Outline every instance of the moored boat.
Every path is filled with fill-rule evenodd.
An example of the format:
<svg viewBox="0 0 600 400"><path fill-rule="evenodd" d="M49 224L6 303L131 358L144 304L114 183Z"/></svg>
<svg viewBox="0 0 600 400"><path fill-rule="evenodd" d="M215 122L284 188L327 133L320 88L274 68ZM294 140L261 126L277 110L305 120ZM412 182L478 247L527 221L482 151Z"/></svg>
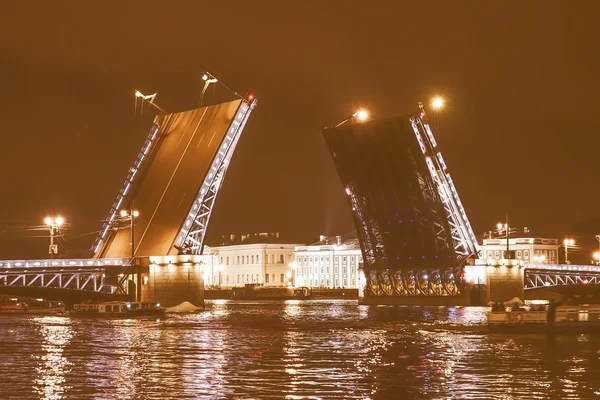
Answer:
<svg viewBox="0 0 600 400"><path fill-rule="evenodd" d="M0 302L0 314L20 314L43 315L53 315L60 314L65 312L65 304L60 301L50 301L42 299L29 299L27 300L15 298L11 298Z"/></svg>
<svg viewBox="0 0 600 400"><path fill-rule="evenodd" d="M163 316L166 310L157 303L145 302L134 302L112 301L111 302L93 303L86 302L86 303L75 304L73 310L70 314L74 316L103 318L129 318L151 316Z"/></svg>
<svg viewBox="0 0 600 400"><path fill-rule="evenodd" d="M492 312L488 313L488 327L492 331L526 333L529 332L552 333L563 333L572 332L583 333L600 332L600 304L561 305L550 304L545 306L522 306L518 305L504 310L492 307Z"/></svg>

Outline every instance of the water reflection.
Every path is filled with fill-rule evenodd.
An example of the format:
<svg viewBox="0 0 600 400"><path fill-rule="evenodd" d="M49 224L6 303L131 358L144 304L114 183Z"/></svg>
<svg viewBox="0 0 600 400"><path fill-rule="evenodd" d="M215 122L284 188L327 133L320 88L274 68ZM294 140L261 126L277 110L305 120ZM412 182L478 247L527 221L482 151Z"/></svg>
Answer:
<svg viewBox="0 0 600 400"><path fill-rule="evenodd" d="M65 393L68 389L65 385L66 380L65 376L69 371L70 363L63 354L65 347L72 338L72 331L69 319L60 317L40 317L32 319L42 336L41 351L32 357L38 360L36 368L37 376L34 387L34 392L42 399L53 400L65 398Z"/></svg>
<svg viewBox="0 0 600 400"><path fill-rule="evenodd" d="M588 399L600 394L600 336L570 335L561 336L488 334L482 325L485 309L471 308L358 306L353 301L317 301L257 302L209 301L205 312L191 315L171 316L162 320L84 320L61 318L0 317L0 398L30 399L93 398L107 399L118 398L160 399L165 398L333 398L380 399L481 398Z"/></svg>

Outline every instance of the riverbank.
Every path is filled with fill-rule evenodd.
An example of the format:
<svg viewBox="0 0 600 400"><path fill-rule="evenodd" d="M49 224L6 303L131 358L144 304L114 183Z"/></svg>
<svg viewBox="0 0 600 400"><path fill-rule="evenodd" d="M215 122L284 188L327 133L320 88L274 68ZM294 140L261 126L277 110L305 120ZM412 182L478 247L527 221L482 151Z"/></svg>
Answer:
<svg viewBox="0 0 600 400"><path fill-rule="evenodd" d="M315 288L313 289L308 289L308 296L303 299L307 300L316 299L337 299L358 300L358 289L333 289ZM232 289L205 289L204 294L205 300L226 299L233 299L234 297ZM265 298L257 297L252 298L256 300L264 300L273 299L268 297L270 292L280 291L282 288L262 288L259 290L265 294ZM283 299L297 299L291 294L288 296L277 296Z"/></svg>

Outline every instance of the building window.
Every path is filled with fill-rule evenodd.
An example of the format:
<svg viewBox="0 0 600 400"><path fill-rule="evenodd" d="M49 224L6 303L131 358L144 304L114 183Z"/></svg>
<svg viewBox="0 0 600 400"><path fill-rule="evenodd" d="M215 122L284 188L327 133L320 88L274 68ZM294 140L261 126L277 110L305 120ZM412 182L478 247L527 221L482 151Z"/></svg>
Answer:
<svg viewBox="0 0 600 400"><path fill-rule="evenodd" d="M250 262L250 255L249 257L247 254L246 259L247 264L251 263Z"/></svg>
<svg viewBox="0 0 600 400"><path fill-rule="evenodd" d="M229 257L226 257L226 265L229 265Z"/></svg>
<svg viewBox="0 0 600 400"><path fill-rule="evenodd" d="M238 273L237 278L237 283L240 283L240 276Z"/></svg>
<svg viewBox="0 0 600 400"><path fill-rule="evenodd" d="M269 283L269 274L267 274L269 273L265 274L265 283Z"/></svg>
<svg viewBox="0 0 600 400"><path fill-rule="evenodd" d="M283 264L284 262L284 255L280 255L280 263Z"/></svg>
<svg viewBox="0 0 600 400"><path fill-rule="evenodd" d="M521 259L522 252L521 251L517 251L517 259Z"/></svg>
<svg viewBox="0 0 600 400"><path fill-rule="evenodd" d="M529 259L529 252L530 251L526 250L524 252L524 257L525 259Z"/></svg>
<svg viewBox="0 0 600 400"><path fill-rule="evenodd" d="M282 274L284 273L280 274L280 279L283 284L284 280L284 274Z"/></svg>
<svg viewBox="0 0 600 400"><path fill-rule="evenodd" d="M488 258L493 258L493 252L492 251L488 251Z"/></svg>
<svg viewBox="0 0 600 400"><path fill-rule="evenodd" d="M252 260L252 264L254 264L254 255L252 255L251 262Z"/></svg>
<svg viewBox="0 0 600 400"><path fill-rule="evenodd" d="M258 265L259 261L259 255L256 255L256 262Z"/></svg>
<svg viewBox="0 0 600 400"><path fill-rule="evenodd" d="M239 266L240 262L240 256L237 256L237 263Z"/></svg>
<svg viewBox="0 0 600 400"><path fill-rule="evenodd" d="M495 258L499 258L499 251L495 251Z"/></svg>
<svg viewBox="0 0 600 400"><path fill-rule="evenodd" d="M223 264L223 257L220 257L220 264Z"/></svg>
<svg viewBox="0 0 600 400"><path fill-rule="evenodd" d="M242 256L242 266L244 264L244 260L245 260L244 256Z"/></svg>

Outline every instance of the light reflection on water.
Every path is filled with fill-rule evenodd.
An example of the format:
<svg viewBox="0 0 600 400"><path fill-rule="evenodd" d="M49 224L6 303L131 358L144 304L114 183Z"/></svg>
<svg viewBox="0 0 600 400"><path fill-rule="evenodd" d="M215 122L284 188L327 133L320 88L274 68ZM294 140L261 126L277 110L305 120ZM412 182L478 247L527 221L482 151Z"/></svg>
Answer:
<svg viewBox="0 0 600 400"><path fill-rule="evenodd" d="M427 399L432 398L563 399L585 399L600 395L600 336L570 335L561 336L488 334L485 329L485 308L358 306L352 301L302 301L270 302L214 301L200 314L175 316L160 320L87 320L63 317L0 316L0 399L121 398L125 399L202 398L378 398Z"/></svg>

